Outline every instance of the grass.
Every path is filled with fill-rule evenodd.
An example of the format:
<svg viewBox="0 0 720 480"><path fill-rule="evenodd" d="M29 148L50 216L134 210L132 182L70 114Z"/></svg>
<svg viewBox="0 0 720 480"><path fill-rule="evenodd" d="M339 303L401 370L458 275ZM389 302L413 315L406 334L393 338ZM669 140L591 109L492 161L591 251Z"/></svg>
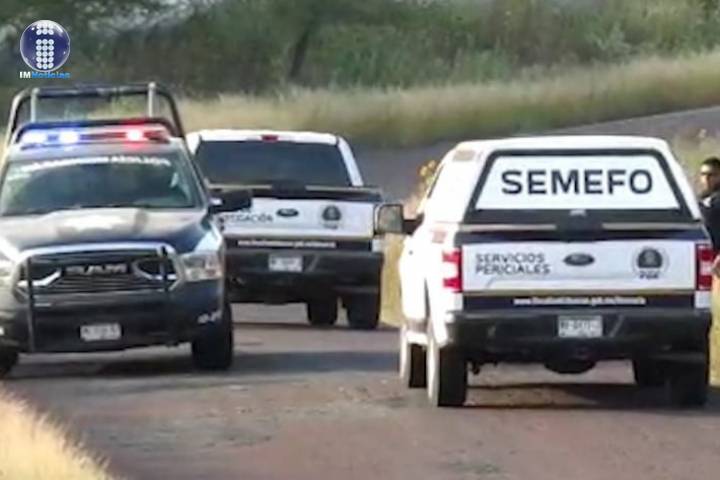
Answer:
<svg viewBox="0 0 720 480"><path fill-rule="evenodd" d="M0 392L0 480L107 480L111 478L106 472L103 466L85 452L76 444L68 440L68 434L44 417L39 416L24 403Z"/></svg>
<svg viewBox="0 0 720 480"><path fill-rule="evenodd" d="M401 306L401 302L400 281L398 271L398 262L402 249L402 237L393 235L387 237L385 251L385 262L382 273L381 284L382 288L381 297L381 316L382 322L388 325L396 327L400 326L403 318Z"/></svg>
<svg viewBox="0 0 720 480"><path fill-rule="evenodd" d="M720 104L720 50L674 58L648 57L617 65L568 70L542 79L522 79L506 82L468 83L434 87L420 87L404 89L296 90L270 97L227 95L209 101L186 99L181 102L181 110L188 129L213 128L260 128L305 129L337 132L359 144L373 146L398 147L429 144L439 141L509 135Z"/></svg>

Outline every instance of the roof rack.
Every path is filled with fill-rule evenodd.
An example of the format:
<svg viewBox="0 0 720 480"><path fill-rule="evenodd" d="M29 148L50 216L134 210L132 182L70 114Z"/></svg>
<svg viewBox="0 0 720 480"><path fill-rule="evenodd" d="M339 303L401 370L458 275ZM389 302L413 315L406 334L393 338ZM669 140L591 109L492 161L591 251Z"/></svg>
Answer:
<svg viewBox="0 0 720 480"><path fill-rule="evenodd" d="M155 82L139 84L111 85L94 85L88 84L69 87L38 87L30 88L20 91L13 99L6 131L5 145L9 145L18 136L14 135L21 127L38 122L42 99L69 99L86 98L109 99L127 97L145 96L147 100L147 105L145 113L148 123L158 123L157 112L157 101L160 97L167 103L170 109L171 118L163 121L172 136L184 138L185 134L176 101L168 89L162 85ZM118 119L93 120L93 125L118 125ZM24 122L20 122L20 114L24 108L29 108L29 120ZM77 119L62 120L69 125L83 123ZM143 121L135 117L132 121Z"/></svg>

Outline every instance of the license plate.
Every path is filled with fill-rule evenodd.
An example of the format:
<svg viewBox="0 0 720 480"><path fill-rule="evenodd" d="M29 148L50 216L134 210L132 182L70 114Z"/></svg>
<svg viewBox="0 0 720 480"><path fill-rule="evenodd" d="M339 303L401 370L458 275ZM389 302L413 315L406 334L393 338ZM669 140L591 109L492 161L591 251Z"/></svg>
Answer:
<svg viewBox="0 0 720 480"><path fill-rule="evenodd" d="M122 335L120 324L98 324L96 325L85 325L80 327L80 335L83 340L87 342L119 340Z"/></svg>
<svg viewBox="0 0 720 480"><path fill-rule="evenodd" d="M302 256L296 255L269 255L269 270L279 272L302 272L303 267L302 260Z"/></svg>
<svg viewBox="0 0 720 480"><path fill-rule="evenodd" d="M560 316L558 320L558 335L562 338L598 338L603 336L603 321L601 316Z"/></svg>

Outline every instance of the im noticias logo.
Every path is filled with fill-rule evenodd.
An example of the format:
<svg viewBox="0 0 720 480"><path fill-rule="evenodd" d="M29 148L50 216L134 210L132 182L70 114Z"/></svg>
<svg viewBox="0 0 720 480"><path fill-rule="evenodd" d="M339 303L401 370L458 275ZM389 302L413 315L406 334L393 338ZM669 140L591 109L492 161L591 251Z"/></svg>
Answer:
<svg viewBox="0 0 720 480"><path fill-rule="evenodd" d="M70 37L66 29L56 22L47 20L39 20L28 26L24 31L20 40L20 53L25 63L30 67L31 71L19 71L20 79L70 79L70 73L57 71L68 61L70 54Z"/></svg>

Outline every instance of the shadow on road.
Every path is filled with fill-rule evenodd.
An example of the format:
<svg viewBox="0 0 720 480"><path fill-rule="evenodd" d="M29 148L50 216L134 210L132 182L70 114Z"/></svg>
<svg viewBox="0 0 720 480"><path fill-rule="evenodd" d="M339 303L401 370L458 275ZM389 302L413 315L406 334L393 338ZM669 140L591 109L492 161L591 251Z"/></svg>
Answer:
<svg viewBox="0 0 720 480"><path fill-rule="evenodd" d="M315 326L302 322L265 321L241 321L236 320L234 324L241 336L244 329L263 330L267 331L278 330L291 331L326 332L341 332L364 333L369 335L376 334L380 332L397 332L397 327L383 323L378 326L377 329L367 331L350 329L343 321L333 326Z"/></svg>
<svg viewBox="0 0 720 480"><path fill-rule="evenodd" d="M468 408L494 410L599 410L617 410L639 412L647 412L652 414L665 413L674 415L683 414L690 416L705 415L720 416L720 389L712 388L707 406L701 410L673 408L668 402L667 392L662 388L639 388L631 384L606 383L521 383L515 384L471 387L471 393Z"/></svg>
<svg viewBox="0 0 720 480"><path fill-rule="evenodd" d="M371 372L388 372L397 370L397 353L389 351L370 351L352 350L354 351L292 352L246 353L238 358L236 368L240 373L285 374L297 374L346 371Z"/></svg>
<svg viewBox="0 0 720 480"><path fill-rule="evenodd" d="M325 351L237 352L232 369L224 372L206 372L195 370L188 354L165 355L135 357L86 360L80 357L62 361L34 363L20 366L9 379L16 382L31 379L90 378L142 378L176 376L183 376L195 379L206 378L216 383L223 377L234 383L240 377L261 374L265 376L306 375L321 373L350 372L388 372L396 370L397 356L396 352L351 350L353 351Z"/></svg>

